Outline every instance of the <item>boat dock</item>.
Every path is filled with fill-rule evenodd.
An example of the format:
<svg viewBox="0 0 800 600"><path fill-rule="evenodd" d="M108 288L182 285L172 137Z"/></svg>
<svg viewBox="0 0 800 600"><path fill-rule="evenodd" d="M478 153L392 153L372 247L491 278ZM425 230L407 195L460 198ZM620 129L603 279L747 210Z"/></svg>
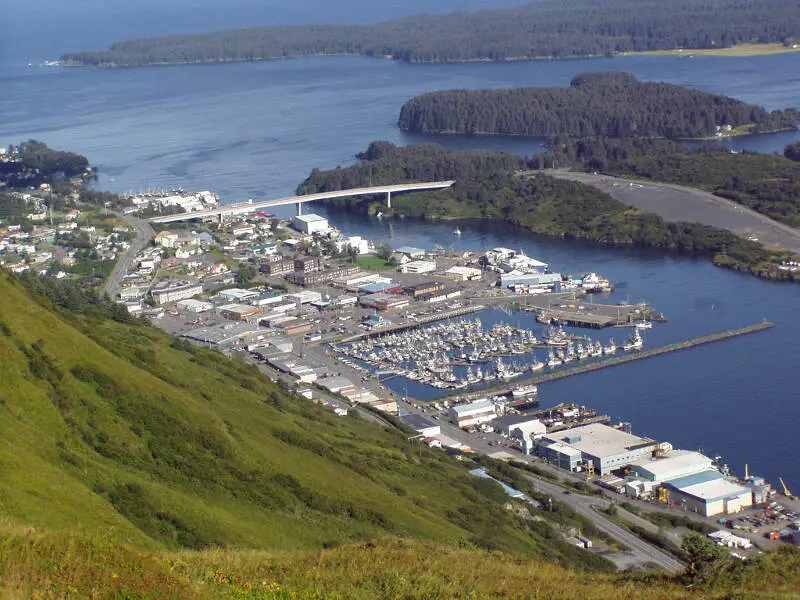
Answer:
<svg viewBox="0 0 800 600"><path fill-rule="evenodd" d="M648 304L600 304L582 300L570 294L548 294L526 297L524 303L517 304L513 307L523 311L534 312L540 314L544 313L560 323L572 326L587 328L603 328L620 324L630 324L633 320L646 318L652 311Z"/></svg>
<svg viewBox="0 0 800 600"><path fill-rule="evenodd" d="M688 349L699 346L766 330L774 327L774 323L767 320L741 328L707 335L650 349L633 352L624 355L607 358L560 369L516 380L511 384L505 384L487 387L479 391L464 395L454 396L438 399L456 402L467 401L489 395L497 395L510 392L513 388L525 384L538 384L598 370L669 353Z"/></svg>

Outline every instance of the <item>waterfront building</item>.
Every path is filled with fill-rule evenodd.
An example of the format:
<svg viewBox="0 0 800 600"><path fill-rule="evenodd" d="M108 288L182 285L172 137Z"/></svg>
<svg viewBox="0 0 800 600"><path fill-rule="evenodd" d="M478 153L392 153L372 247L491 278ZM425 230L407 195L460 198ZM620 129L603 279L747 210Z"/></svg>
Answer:
<svg viewBox="0 0 800 600"><path fill-rule="evenodd" d="M423 249L418 248L414 247L404 246L403 247L397 248L394 252L405 255L411 260L416 260L423 259L427 252Z"/></svg>
<svg viewBox="0 0 800 600"><path fill-rule="evenodd" d="M294 218L293 223L294 227L301 232L310 235L317 233L326 233L329 229L329 224L327 219L315 214L308 214L306 215L299 215Z"/></svg>
<svg viewBox="0 0 800 600"><path fill-rule="evenodd" d="M562 281L561 274L555 273L524 273L521 271L513 270L506 273L501 273L500 280L501 287L507 287L523 285L530 286L551 286Z"/></svg>
<svg viewBox="0 0 800 600"><path fill-rule="evenodd" d="M651 457L658 444L654 440L637 436L601 423L594 423L568 429L544 436L541 445L545 445L559 442L580 452L582 457L582 463L589 469L602 476L630 464Z"/></svg>
<svg viewBox="0 0 800 600"><path fill-rule="evenodd" d="M406 293L416 299L421 296L432 295L443 290L445 286L443 283L435 281L430 281L404 287L406 292Z"/></svg>
<svg viewBox="0 0 800 600"><path fill-rule="evenodd" d="M461 428L466 428L488 423L494 420L497 416L496 408L492 401L488 399L481 399L470 403L455 405L449 409L449 416L456 425Z"/></svg>
<svg viewBox="0 0 800 600"><path fill-rule="evenodd" d="M392 310L396 310L408 307L411 303L407 297L394 294L380 293L365 295L358 300L363 307L374 308L381 311Z"/></svg>
<svg viewBox="0 0 800 600"><path fill-rule="evenodd" d="M730 514L739 512L745 508L752 505L752 491L748 488L740 485L726 478L717 470L709 470L666 482L664 485L669 501L689 510L707 517L719 514Z"/></svg>

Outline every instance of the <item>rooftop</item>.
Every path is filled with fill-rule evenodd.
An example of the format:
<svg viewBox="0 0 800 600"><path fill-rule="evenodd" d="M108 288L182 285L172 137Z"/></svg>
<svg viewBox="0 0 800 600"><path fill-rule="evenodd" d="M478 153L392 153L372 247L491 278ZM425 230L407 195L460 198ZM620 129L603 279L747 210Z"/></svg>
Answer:
<svg viewBox="0 0 800 600"><path fill-rule="evenodd" d="M464 404L454 405L451 409L457 416L463 414L480 410L494 410L494 405L490 399L481 399L470 403Z"/></svg>
<svg viewBox="0 0 800 600"><path fill-rule="evenodd" d="M301 221L306 223L319 222L327 222L327 219L319 215L315 214L307 214L305 215L299 215L295 217L295 220Z"/></svg>
<svg viewBox="0 0 800 600"><path fill-rule="evenodd" d="M622 431L600 423L595 423L572 428L560 432L556 436L547 436L562 441L583 452L599 458L621 454L639 447L656 444L653 440L626 433Z"/></svg>
<svg viewBox="0 0 800 600"><path fill-rule="evenodd" d="M439 426L435 421L431 420L420 414L412 413L400 415L400 419L416 431L421 431L427 429L434 428Z"/></svg>
<svg viewBox="0 0 800 600"><path fill-rule="evenodd" d="M696 466L698 470L704 470L710 468L712 463L711 459L697 452L682 450L672 451L670 455L664 458L638 461L631 464L640 467L653 475L658 479L662 479L671 473L679 472L689 470Z"/></svg>

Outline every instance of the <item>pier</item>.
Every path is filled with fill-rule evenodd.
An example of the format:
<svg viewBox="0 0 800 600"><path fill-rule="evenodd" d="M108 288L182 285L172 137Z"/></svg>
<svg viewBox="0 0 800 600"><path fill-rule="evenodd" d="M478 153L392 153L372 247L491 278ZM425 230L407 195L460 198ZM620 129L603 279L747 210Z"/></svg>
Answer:
<svg viewBox="0 0 800 600"><path fill-rule="evenodd" d="M644 319L653 312L647 304L602 304L586 301L578 298L572 293L562 294L548 294L526 297L525 302L513 305L516 309L540 314L545 313L561 323L571 326L596 329L619 325L630 325L633 319Z"/></svg>
<svg viewBox="0 0 800 600"><path fill-rule="evenodd" d="M517 379L512 382L488 387L466 395L451 396L437 400L441 401L447 399L457 402L470 400L492 394L501 394L509 392L520 385L539 384L620 365L638 360L642 360L669 353L684 350L741 336L766 330L774 327L774 323L767 320L741 328L707 335L655 348L631 352L627 354L562 368L528 377Z"/></svg>

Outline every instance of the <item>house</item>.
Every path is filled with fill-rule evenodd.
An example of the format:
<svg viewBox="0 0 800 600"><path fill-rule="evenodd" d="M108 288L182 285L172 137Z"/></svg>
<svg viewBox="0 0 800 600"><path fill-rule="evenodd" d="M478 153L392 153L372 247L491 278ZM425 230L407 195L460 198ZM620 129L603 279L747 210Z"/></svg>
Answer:
<svg viewBox="0 0 800 600"><path fill-rule="evenodd" d="M174 248L176 245L179 236L175 233L170 231L162 231L157 233L154 238L155 244L167 248Z"/></svg>

